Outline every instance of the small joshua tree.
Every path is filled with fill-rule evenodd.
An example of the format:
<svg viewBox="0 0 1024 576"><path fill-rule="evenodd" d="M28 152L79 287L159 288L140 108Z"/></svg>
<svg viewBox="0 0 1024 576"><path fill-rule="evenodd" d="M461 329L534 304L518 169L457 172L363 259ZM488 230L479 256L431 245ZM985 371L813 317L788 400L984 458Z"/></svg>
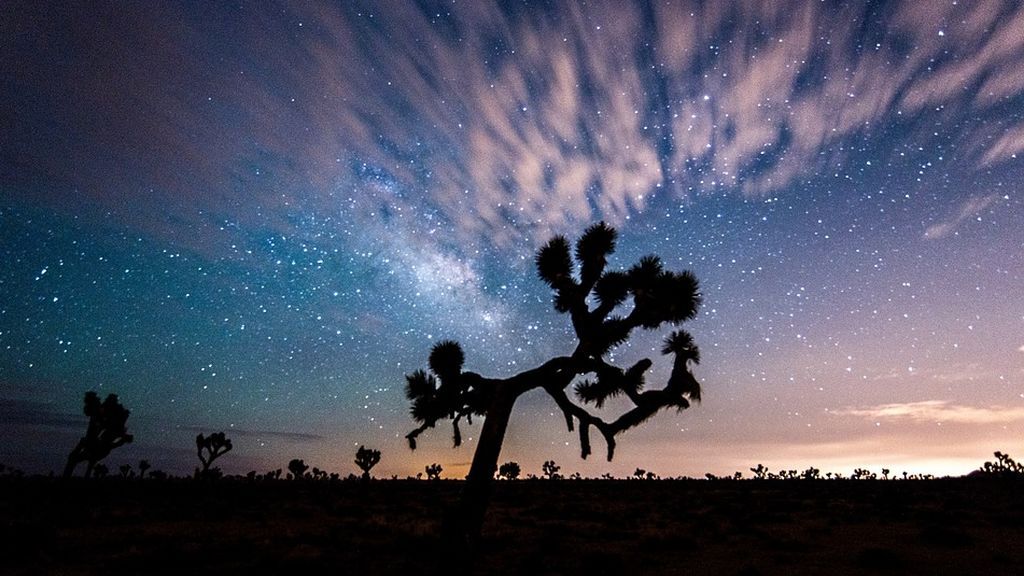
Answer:
<svg viewBox="0 0 1024 576"><path fill-rule="evenodd" d="M306 473L309 468L302 459L293 459L288 463L289 478L297 480L301 480L306 477ZM280 476L280 471L278 471L276 476Z"/></svg>
<svg viewBox="0 0 1024 576"><path fill-rule="evenodd" d="M208 437L201 433L197 435L196 440L197 451L198 457L202 465L201 469L197 471L196 477L206 479L214 479L220 476L219 471L215 472L210 468L213 461L232 449L232 444L231 440L227 438L224 432L211 433Z"/></svg>
<svg viewBox="0 0 1024 576"><path fill-rule="evenodd" d="M443 469L440 464L435 463L425 467L425 471L426 475L429 480L439 480Z"/></svg>
<svg viewBox="0 0 1024 576"><path fill-rule="evenodd" d="M498 474L499 477L507 480L517 480L521 473L521 469L518 463L511 461L503 464L499 467Z"/></svg>
<svg viewBox="0 0 1024 576"><path fill-rule="evenodd" d="M561 467L552 460L546 460L542 465L542 471L545 478L552 480L561 479L561 475L559 473Z"/></svg>
<svg viewBox="0 0 1024 576"><path fill-rule="evenodd" d="M676 273L665 270L658 256L645 256L628 271L606 271L607 259L615 250L617 232L603 222L589 227L576 243L574 254L565 236L555 236L538 251L536 258L537 275L552 289L554 310L568 316L577 340L574 351L507 378L488 378L463 369L465 356L458 342L441 341L432 348L428 363L430 371L419 370L407 376L406 396L411 402L411 416L420 425L406 435L411 448L415 449L417 436L444 420L452 420L454 446L462 444L459 424L464 417L470 423L473 416L485 416L459 508L446 528L452 543L475 541L479 534L496 466L513 406L522 393L542 388L562 411L568 430L578 430L582 458L591 454L590 432L596 428L606 443L608 460L612 460L618 435L641 424L666 407L682 411L701 398L701 388L689 367L699 361L699 351L690 334L678 329L667 336L661 353L674 357L670 375L663 389L645 389L644 375L653 364L647 357L625 368L612 364L609 355L612 350L627 341L636 329L655 330L666 324L677 325L694 317L701 302L696 276L687 271ZM615 397L624 398L633 406L612 420L606 420L584 407L589 404L599 409ZM578 401L572 400L566 390L571 387Z"/></svg>
<svg viewBox="0 0 1024 576"><path fill-rule="evenodd" d="M365 448L364 446L360 446L356 453L355 464L363 471L362 478L368 480L371 478L370 471L381 459L381 454L379 450Z"/></svg>
<svg viewBox="0 0 1024 576"><path fill-rule="evenodd" d="M996 458L995 462L990 461L986 461L980 469L979 472L984 475L996 477L1013 478L1018 478L1024 476L1024 464L1019 463L1007 454L997 451L993 454Z"/></svg>
<svg viewBox="0 0 1024 576"><path fill-rule="evenodd" d="M138 462L139 476L140 480L144 478L147 472L151 467L151 466L148 460L143 459Z"/></svg>
<svg viewBox="0 0 1024 576"><path fill-rule="evenodd" d="M98 396L93 390L84 395L84 413L89 419L86 433L68 456L63 477L70 477L79 463L86 462L85 477L93 476L97 463L107 456L113 449L132 442L133 436L127 432L126 421L130 412L121 405L116 394L109 394L102 403Z"/></svg>

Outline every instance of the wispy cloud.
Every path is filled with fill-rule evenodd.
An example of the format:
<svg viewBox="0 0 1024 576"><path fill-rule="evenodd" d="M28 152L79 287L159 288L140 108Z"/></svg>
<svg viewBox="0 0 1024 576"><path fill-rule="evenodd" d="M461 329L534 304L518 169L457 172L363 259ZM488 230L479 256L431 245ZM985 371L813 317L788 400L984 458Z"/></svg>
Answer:
<svg viewBox="0 0 1024 576"><path fill-rule="evenodd" d="M999 196L998 194L992 194L990 195L970 198L963 203L957 212L945 220L928 226L924 233L924 238L933 240L943 238L955 232L959 226L969 219L976 217L993 204Z"/></svg>
<svg viewBox="0 0 1024 576"><path fill-rule="evenodd" d="M16 117L29 118L41 108L63 137L54 139L52 126L17 125L22 132L6 152L24 182L66 180L88 201L114 207L145 200L216 230L219 215L284 228L295 209L330 213L337 209L339 182L350 195L377 194L351 177L353 166L369 166L417 193L407 203L416 214L437 213L461 236L502 246L575 229L600 217L618 225L649 206L652 195L719 192L767 195L850 159L845 141L921 115L963 126L960 159L969 169L1015 158L1024 148L1022 120L1000 113L998 126L963 119L983 117L1024 96L1024 6L1008 0L981 0L969 3L899 2L877 6L771 2L657 3L650 14L622 2L566 3L556 10L524 10L503 2L455 3L440 14L405 3L376 3L362 9L324 4L293 6L285 18L275 9L258 7L202 19L168 3L156 11L103 3L89 16L65 9L43 17L16 15L10 28L28 39L73 33L85 50L58 53L59 43L27 41L8 56L77 80L67 94L56 93L50 74L18 76L12 103ZM961 215L931 228L927 237L938 239L980 208L972 204ZM162 233L195 237L178 226L148 222Z"/></svg>
<svg viewBox="0 0 1024 576"><path fill-rule="evenodd" d="M83 428L87 418L79 414L71 414L55 410L51 404L27 400L0 398L0 421L10 425L42 426L60 428Z"/></svg>
<svg viewBox="0 0 1024 576"><path fill-rule="evenodd" d="M831 411L836 415L861 417L870 420L907 420L915 422L934 422L972 424L994 424L1024 421L1024 407L1007 407L1003 406L979 407L954 404L947 401L932 400L918 402L885 404L860 408L850 408Z"/></svg>

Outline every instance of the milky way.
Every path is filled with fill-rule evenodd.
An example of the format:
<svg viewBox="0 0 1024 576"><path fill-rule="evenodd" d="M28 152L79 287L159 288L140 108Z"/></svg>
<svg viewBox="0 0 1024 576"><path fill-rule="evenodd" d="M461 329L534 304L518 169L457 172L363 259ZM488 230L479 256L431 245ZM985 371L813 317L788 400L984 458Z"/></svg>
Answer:
<svg viewBox="0 0 1024 576"><path fill-rule="evenodd" d="M998 450L1015 454L1024 448L1024 200L1024 9L1015 2L593 2L246 3L38 2L11 3L0 26L2 140L0 152L0 428L6 437L0 462L40 472L58 468L84 426L80 400L86 389L121 395L137 441L110 456L112 465L147 458L159 469L191 471L196 431L226 431L236 447L222 462L228 472L279 468L293 457L347 475L359 444L382 449L381 475L409 475L436 461L453 477L465 472L474 442L453 451L448 430L433 430L413 453L402 438L413 426L402 391L405 374L423 366L433 342L457 338L466 348L468 369L499 377L572 350L572 332L533 270L533 252L554 233L574 236L601 219L622 232L611 266L625 268L650 252L700 278L705 305L687 328L701 345L704 402L682 413L665 413L623 437L614 463L578 459L578 447L552 402L540 394L519 401L502 457L536 473L545 459L586 475L628 474L638 466L665 475L729 473L755 466L841 470L864 467L963 474ZM642 333L615 353L619 360L658 355L662 334ZM656 365L652 379L667 379L668 366Z"/></svg>

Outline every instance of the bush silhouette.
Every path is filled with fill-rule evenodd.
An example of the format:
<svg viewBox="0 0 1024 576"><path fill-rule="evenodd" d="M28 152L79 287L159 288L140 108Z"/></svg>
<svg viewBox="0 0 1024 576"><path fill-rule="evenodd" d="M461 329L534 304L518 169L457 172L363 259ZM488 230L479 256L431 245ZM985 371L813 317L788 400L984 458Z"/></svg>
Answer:
<svg viewBox="0 0 1024 576"><path fill-rule="evenodd" d="M218 468L211 469L211 465L216 459L232 449L232 444L231 440L227 438L224 432L216 432L207 437L201 433L197 435L196 440L197 452L202 468L196 471L196 478L205 479L215 479L221 476Z"/></svg>
<svg viewBox="0 0 1024 576"><path fill-rule="evenodd" d="M86 432L69 455L63 475L67 477L72 476L77 465L83 462L87 463L85 477L93 476L98 462L105 458L113 449L132 442L133 436L127 432L126 422L130 412L121 405L116 394L109 394L101 404L96 392L90 391L84 395L84 413L89 419Z"/></svg>
<svg viewBox="0 0 1024 576"><path fill-rule="evenodd" d="M381 454L379 450L365 448L364 446L360 446L356 453L355 464L363 471L362 478L367 480L371 478L370 471L381 459Z"/></svg>
<svg viewBox="0 0 1024 576"><path fill-rule="evenodd" d="M582 458L591 454L590 432L595 429L604 437L609 461L614 455L617 435L642 423L664 408L686 409L701 397L701 388L688 366L699 361L699 351L690 334L678 329L667 336L661 353L673 356L671 375L663 389L645 389L644 375L653 364L647 357L624 369L611 363L607 356L616 347L626 342L636 328L654 330L667 323L675 326L695 316L701 301L696 277L691 272L669 273L657 256L646 256L626 271L606 271L607 259L614 251L618 232L603 222L589 227L575 244L575 255L565 237L555 236L538 251L535 262L539 277L552 289L554 310L568 316L577 340L574 351L507 378L489 378L462 369L466 358L459 343L444 340L433 347L428 360L429 372L422 369L407 375L406 395L411 402L411 415L419 425L406 436L413 450L419 435L442 420L452 420L454 446L461 445L460 421L464 418L470 423L473 416L485 416L460 506L447 527L451 539L474 542L479 532L511 411L518 397L532 389L542 388L562 411L568 430L578 430ZM601 409L608 399L623 397L633 406L609 422L587 410L585 404ZM580 377L585 377L572 388L577 400L573 402L566 390Z"/></svg>
<svg viewBox="0 0 1024 576"><path fill-rule="evenodd" d="M507 480L517 480L521 473L521 469L518 463L511 461L500 465L498 472L498 476Z"/></svg>

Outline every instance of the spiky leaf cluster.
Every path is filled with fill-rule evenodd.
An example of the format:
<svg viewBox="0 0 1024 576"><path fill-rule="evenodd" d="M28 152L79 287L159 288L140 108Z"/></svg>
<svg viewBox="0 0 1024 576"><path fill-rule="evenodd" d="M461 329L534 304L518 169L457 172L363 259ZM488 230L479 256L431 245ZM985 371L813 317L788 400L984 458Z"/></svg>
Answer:
<svg viewBox="0 0 1024 576"><path fill-rule="evenodd" d="M459 419L466 416L471 422L472 415L483 415L486 405L486 399L483 392L472 385L479 378L463 372L464 354L459 343L452 341L443 341L436 344L432 349L429 360L430 372L418 370L406 376L405 395L411 402L410 414L421 425L418 430L407 436L411 447L415 449L415 438L423 430L433 426L440 420L453 419L453 439L456 446L461 445L461 435L458 425Z"/></svg>
<svg viewBox="0 0 1024 576"><path fill-rule="evenodd" d="M551 287L557 290L561 289L574 281L572 277L573 272L568 240L563 236L555 236L544 245L539 251L536 258L536 263L539 277Z"/></svg>
<svg viewBox="0 0 1024 576"><path fill-rule="evenodd" d="M429 359L429 365L431 370L436 374L443 378L449 378L456 377L461 371L464 361L464 354L460 346L457 342L446 340L435 345L432 350Z"/></svg>
<svg viewBox="0 0 1024 576"><path fill-rule="evenodd" d="M587 288L592 287L602 274L606 264L606 257L614 252L617 235L615 230L602 221L587 229L577 242L575 254L577 260L580 264L580 282L582 286Z"/></svg>

